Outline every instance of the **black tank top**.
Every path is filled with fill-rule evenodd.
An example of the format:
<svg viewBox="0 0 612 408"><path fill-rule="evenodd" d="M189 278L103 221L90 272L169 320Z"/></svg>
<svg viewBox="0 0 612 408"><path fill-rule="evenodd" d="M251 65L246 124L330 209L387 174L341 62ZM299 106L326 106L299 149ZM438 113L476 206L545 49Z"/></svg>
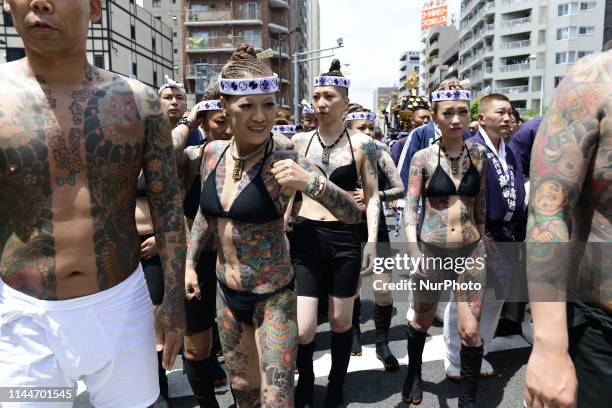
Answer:
<svg viewBox="0 0 612 408"><path fill-rule="evenodd" d="M328 176L318 164L314 163L329 180L340 188L346 191L354 191L357 189L358 181L358 173L355 159L350 137L345 129L341 137L345 134L347 135L352 157L352 163L338 167ZM317 133L315 132L311 138L306 150L305 155L307 157L309 149L313 140Z"/></svg>
<svg viewBox="0 0 612 408"><path fill-rule="evenodd" d="M261 172L267 159L273 151L274 147L272 139L268 143L270 146L266 148L266 152L262 160L257 174L243 190L237 196L228 211L224 211L217 192L216 177L216 170L221 160L229 148L229 143L223 152L203 185L200 200L200 206L202 213L206 216L221 218L226 218L242 222L260 224L271 222L283 216L283 214L278 211L274 202L270 196L261 176Z"/></svg>
<svg viewBox="0 0 612 408"><path fill-rule="evenodd" d="M424 195L426 197L436 197L459 196L475 197L480 192L480 175L473 163L468 150L468 157L470 161L470 165L468 169L464 174L462 178L458 190L453 181L443 169L440 165L440 148L438 154L438 163L430 180ZM464 146L467 147L464 141Z"/></svg>

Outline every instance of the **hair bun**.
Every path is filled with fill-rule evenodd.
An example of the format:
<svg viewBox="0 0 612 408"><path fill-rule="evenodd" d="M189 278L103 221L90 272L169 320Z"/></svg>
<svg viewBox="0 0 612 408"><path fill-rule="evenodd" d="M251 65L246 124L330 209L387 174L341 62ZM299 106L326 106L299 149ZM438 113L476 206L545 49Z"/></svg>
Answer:
<svg viewBox="0 0 612 408"><path fill-rule="evenodd" d="M254 48L248 44L242 42L236 49L230 59L230 61L253 60L257 60L257 54Z"/></svg>
<svg viewBox="0 0 612 408"><path fill-rule="evenodd" d="M331 64L328 72L341 71L341 64L340 60L336 59L334 59Z"/></svg>

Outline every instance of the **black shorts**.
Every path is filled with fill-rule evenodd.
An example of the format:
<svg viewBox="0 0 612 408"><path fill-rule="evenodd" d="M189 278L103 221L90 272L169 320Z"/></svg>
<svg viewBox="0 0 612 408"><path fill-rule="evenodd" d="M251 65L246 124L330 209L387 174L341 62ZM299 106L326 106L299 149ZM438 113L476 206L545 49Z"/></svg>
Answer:
<svg viewBox="0 0 612 408"><path fill-rule="evenodd" d="M216 311L216 290L217 286L216 271L216 267L217 253L213 251L203 251L201 255L196 268L201 294L201 299L185 300L186 324L186 335L190 336L209 329L213 326Z"/></svg>
<svg viewBox="0 0 612 408"><path fill-rule="evenodd" d="M359 229L359 224L345 224L338 221L330 222L310 220L299 216L294 225L291 244L291 253L292 263L296 278L296 291L298 296L319 297L327 294L340 298L347 298L355 295L359 279L361 267L361 249Z"/></svg>
<svg viewBox="0 0 612 408"><path fill-rule="evenodd" d="M608 408L612 399L612 316L601 309L581 302L568 303L569 351L575 367L578 384L578 408Z"/></svg>

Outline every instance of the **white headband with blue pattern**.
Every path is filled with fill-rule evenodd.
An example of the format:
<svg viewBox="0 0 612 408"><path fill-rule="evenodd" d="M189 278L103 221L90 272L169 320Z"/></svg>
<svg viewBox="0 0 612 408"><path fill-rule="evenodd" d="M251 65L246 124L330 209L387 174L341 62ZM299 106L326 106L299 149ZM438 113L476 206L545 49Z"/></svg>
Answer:
<svg viewBox="0 0 612 408"><path fill-rule="evenodd" d="M206 100L208 101L203 101L199 103L195 106L196 112L207 111L216 111L224 109L220 100Z"/></svg>
<svg viewBox="0 0 612 408"><path fill-rule="evenodd" d="M160 96L163 90L170 88L173 88L178 89L186 98L186 92L183 84L177 82L172 79L167 75L165 75L166 83L159 88L158 92L158 96Z"/></svg>
<svg viewBox="0 0 612 408"><path fill-rule="evenodd" d="M245 78L229 79L219 78L219 89L222 94L231 95L243 95L268 94L278 92L280 88L280 82L277 74L275 74L271 77L255 78Z"/></svg>
<svg viewBox="0 0 612 408"><path fill-rule="evenodd" d="M349 88L351 83L350 79L344 77L334 76L319 76L314 79L314 86L317 87L334 86L338 86L342 87Z"/></svg>
<svg viewBox="0 0 612 408"><path fill-rule="evenodd" d="M274 126L272 130L276 132L286 134L284 133L291 134L295 134L296 132L296 126L292 124L290 125L278 125Z"/></svg>
<svg viewBox="0 0 612 408"><path fill-rule="evenodd" d="M344 122L348 122L354 120L364 120L375 121L376 117L375 113L369 112L355 112L347 115Z"/></svg>
<svg viewBox="0 0 612 408"><path fill-rule="evenodd" d="M443 91L436 91L431 94L432 98L432 102L451 101L457 101L462 100L467 101L471 101L472 95L470 91L464 90L445 90Z"/></svg>
<svg viewBox="0 0 612 408"><path fill-rule="evenodd" d="M315 114L315 110L313 108L311 104L308 104L304 105L302 112L304 114Z"/></svg>

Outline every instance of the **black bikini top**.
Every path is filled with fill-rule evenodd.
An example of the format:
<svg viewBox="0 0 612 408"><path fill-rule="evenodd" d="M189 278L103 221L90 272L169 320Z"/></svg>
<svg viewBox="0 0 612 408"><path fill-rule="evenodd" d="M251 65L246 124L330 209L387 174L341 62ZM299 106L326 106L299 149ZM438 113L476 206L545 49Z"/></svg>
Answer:
<svg viewBox="0 0 612 408"><path fill-rule="evenodd" d="M147 191L146 180L144 174L144 173L141 169L137 182L137 197L140 198L147 198Z"/></svg>
<svg viewBox="0 0 612 408"><path fill-rule="evenodd" d="M470 197L476 197L480 190L480 175L473 163L468 150L468 157L470 161L470 165L468 169L464 174L462 178L458 190L453 181L443 169L440 165L440 149L438 152L438 164L430 180L424 196L429 197L465 196ZM464 141L464 146L467 148Z"/></svg>
<svg viewBox="0 0 612 408"><path fill-rule="evenodd" d="M352 157L352 163L338 167L328 176L324 170L317 164L315 164L329 180L340 188L346 191L356 191L358 184L358 173L355 159L350 137L346 129L340 137L346 135L348 139ZM310 146L317 133L315 132L311 138L306 150L305 155L307 157Z"/></svg>
<svg viewBox="0 0 612 408"><path fill-rule="evenodd" d="M270 222L282 217L283 214L278 211L274 202L270 196L261 176L261 172L267 159L273 151L273 141L270 140L258 171L256 175L234 200L228 211L224 211L217 192L216 175L216 169L230 146L230 144L226 147L203 185L200 200L200 206L202 213L206 216L221 218L227 218L233 220L250 223L261 224Z"/></svg>

